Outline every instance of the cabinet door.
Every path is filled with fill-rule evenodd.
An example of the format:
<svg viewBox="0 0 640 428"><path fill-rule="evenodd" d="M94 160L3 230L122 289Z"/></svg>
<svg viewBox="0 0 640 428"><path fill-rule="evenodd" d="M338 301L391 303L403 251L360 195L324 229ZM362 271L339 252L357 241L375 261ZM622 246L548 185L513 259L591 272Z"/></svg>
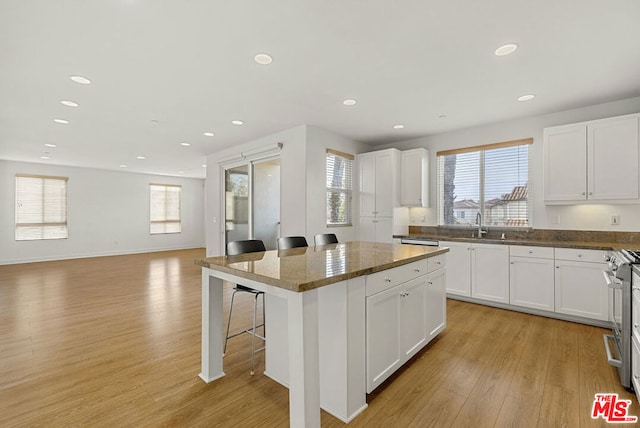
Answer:
<svg viewBox="0 0 640 428"><path fill-rule="evenodd" d="M359 182L360 216L375 216L375 211L376 173L375 154L367 154L358 156L359 176Z"/></svg>
<svg viewBox="0 0 640 428"><path fill-rule="evenodd" d="M426 274L404 284L400 292L401 310L400 335L401 339L400 344L404 361L406 361L418 352L427 342L427 324L425 316L425 304L427 284Z"/></svg>
<svg viewBox="0 0 640 428"><path fill-rule="evenodd" d="M359 219L358 232L358 239L361 241L369 241L376 242L376 227L375 218L371 217L362 217Z"/></svg>
<svg viewBox="0 0 640 428"><path fill-rule="evenodd" d="M606 269L607 265L603 263L588 263L557 260L555 272L555 312L606 321L608 320L608 289L602 277L602 271Z"/></svg>
<svg viewBox="0 0 640 428"><path fill-rule="evenodd" d="M520 306L550 311L554 311L554 260L524 257L511 257L510 262L510 304Z"/></svg>
<svg viewBox="0 0 640 428"><path fill-rule="evenodd" d="M451 250L446 253L447 266L446 285L446 292L453 295L471 296L471 273L470 254L471 244L465 243L440 241L440 247L447 247Z"/></svg>
<svg viewBox="0 0 640 428"><path fill-rule="evenodd" d="M588 137L587 141L588 153L588 199L599 200L618 200L639 199L639 175L638 170L639 162L638 117L621 119L613 119L588 125Z"/></svg>
<svg viewBox="0 0 640 428"><path fill-rule="evenodd" d="M471 270L472 274L471 287L471 296L475 298L504 303L509 303L509 250L508 246L502 245L480 244L472 244Z"/></svg>
<svg viewBox="0 0 640 428"><path fill-rule="evenodd" d="M402 364L402 356L400 351L401 311L400 307L401 301L400 296L402 285L400 285L366 298L366 361L367 383L367 394L378 386Z"/></svg>
<svg viewBox="0 0 640 428"><path fill-rule="evenodd" d="M544 185L544 200L549 201L578 201L586 199L587 155L586 134L587 128L585 124L580 125L570 125L544 129L543 147Z"/></svg>
<svg viewBox="0 0 640 428"><path fill-rule="evenodd" d="M394 201L394 186L397 181L392 177L396 173L393 169L394 160L391 152L385 152L376 154L375 161L375 211L376 216L381 216L390 217L393 215Z"/></svg>
<svg viewBox="0 0 640 428"><path fill-rule="evenodd" d="M427 278L427 282L425 300L425 314L427 326L426 331L428 341L444 330L446 325L446 302L445 275L446 269L442 268L429 274Z"/></svg>
<svg viewBox="0 0 640 428"><path fill-rule="evenodd" d="M393 225L392 218L388 217L381 218L376 216L375 223L375 242L393 243Z"/></svg>
<svg viewBox="0 0 640 428"><path fill-rule="evenodd" d="M424 149L415 149L402 152L402 164L401 168L402 172L401 181L401 204L405 206L417 206L428 207L428 183L427 179L428 175L428 152Z"/></svg>

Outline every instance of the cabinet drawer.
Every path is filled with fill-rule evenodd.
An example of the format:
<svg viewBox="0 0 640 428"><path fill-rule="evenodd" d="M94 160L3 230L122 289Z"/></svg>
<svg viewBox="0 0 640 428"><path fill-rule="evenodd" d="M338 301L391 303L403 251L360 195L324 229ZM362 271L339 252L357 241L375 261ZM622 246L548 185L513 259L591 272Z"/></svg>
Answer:
<svg viewBox="0 0 640 428"><path fill-rule="evenodd" d="M606 255L606 251L602 250L573 249L565 248L555 248L555 260L561 260L576 261L589 262L604 263L604 256Z"/></svg>
<svg viewBox="0 0 640 428"><path fill-rule="evenodd" d="M429 272L433 272L444 267L445 267L446 261L446 256L445 254L441 254L427 259L427 271Z"/></svg>
<svg viewBox="0 0 640 428"><path fill-rule="evenodd" d="M554 259L554 249L551 247L527 246L512 245L510 248L510 256L514 257L528 257L550 259Z"/></svg>
<svg viewBox="0 0 640 428"><path fill-rule="evenodd" d="M427 273L427 259L422 260L372 274L366 277L366 296L370 296L398 285Z"/></svg>

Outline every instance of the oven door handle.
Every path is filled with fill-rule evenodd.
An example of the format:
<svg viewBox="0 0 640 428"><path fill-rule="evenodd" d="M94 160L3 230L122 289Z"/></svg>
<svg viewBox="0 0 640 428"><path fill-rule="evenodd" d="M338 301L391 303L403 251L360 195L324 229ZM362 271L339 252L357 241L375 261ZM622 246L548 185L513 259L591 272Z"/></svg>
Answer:
<svg viewBox="0 0 640 428"><path fill-rule="evenodd" d="M615 339L613 335L609 334L603 334L604 343L608 361L608 364L615 367L621 367L623 362L619 359L617 359L613 358L610 347L610 341L615 341Z"/></svg>
<svg viewBox="0 0 640 428"><path fill-rule="evenodd" d="M622 282L617 279L613 275L611 271L602 271L603 275L605 279L606 283L609 288L616 289L622 289Z"/></svg>

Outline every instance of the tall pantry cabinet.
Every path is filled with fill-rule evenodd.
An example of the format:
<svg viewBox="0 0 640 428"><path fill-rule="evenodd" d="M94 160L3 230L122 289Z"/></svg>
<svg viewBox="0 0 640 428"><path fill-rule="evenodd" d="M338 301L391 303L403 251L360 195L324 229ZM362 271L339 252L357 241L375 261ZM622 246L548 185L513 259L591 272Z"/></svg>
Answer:
<svg viewBox="0 0 640 428"><path fill-rule="evenodd" d="M401 155L398 149L388 149L357 155L359 171L359 240L393 243L394 208L400 206L400 184L398 176L401 166Z"/></svg>

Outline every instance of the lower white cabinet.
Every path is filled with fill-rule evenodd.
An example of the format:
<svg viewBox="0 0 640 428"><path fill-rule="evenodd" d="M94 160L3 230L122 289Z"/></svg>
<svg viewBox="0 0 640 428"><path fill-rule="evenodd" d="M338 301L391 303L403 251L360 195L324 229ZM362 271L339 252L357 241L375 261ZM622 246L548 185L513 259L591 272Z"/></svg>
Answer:
<svg viewBox="0 0 640 428"><path fill-rule="evenodd" d="M609 317L609 302L608 289L603 282L602 271L608 267L603 261L605 251L589 250L567 249L555 248L555 312L565 314L606 321Z"/></svg>
<svg viewBox="0 0 640 428"><path fill-rule="evenodd" d="M509 246L500 244L487 244L440 241L440 246L451 249L447 254L447 263L449 267L446 278L446 292L450 294L470 297L504 303L509 303Z"/></svg>
<svg viewBox="0 0 640 428"><path fill-rule="evenodd" d="M384 276L389 282L389 288L366 297L366 351L367 393L371 392L421 349L434 337L445 328L446 320L445 268L440 269L403 282L392 275ZM367 289L378 290L378 283ZM373 281L378 279L372 276Z"/></svg>
<svg viewBox="0 0 640 428"><path fill-rule="evenodd" d="M439 245L442 247L448 247L449 251L447 254L447 263L449 267L446 277L446 291L448 294L471 297L471 244L462 242L440 241Z"/></svg>
<svg viewBox="0 0 640 428"><path fill-rule="evenodd" d="M554 311L554 248L545 247L511 246L510 251L510 304L513 305L549 311Z"/></svg>

